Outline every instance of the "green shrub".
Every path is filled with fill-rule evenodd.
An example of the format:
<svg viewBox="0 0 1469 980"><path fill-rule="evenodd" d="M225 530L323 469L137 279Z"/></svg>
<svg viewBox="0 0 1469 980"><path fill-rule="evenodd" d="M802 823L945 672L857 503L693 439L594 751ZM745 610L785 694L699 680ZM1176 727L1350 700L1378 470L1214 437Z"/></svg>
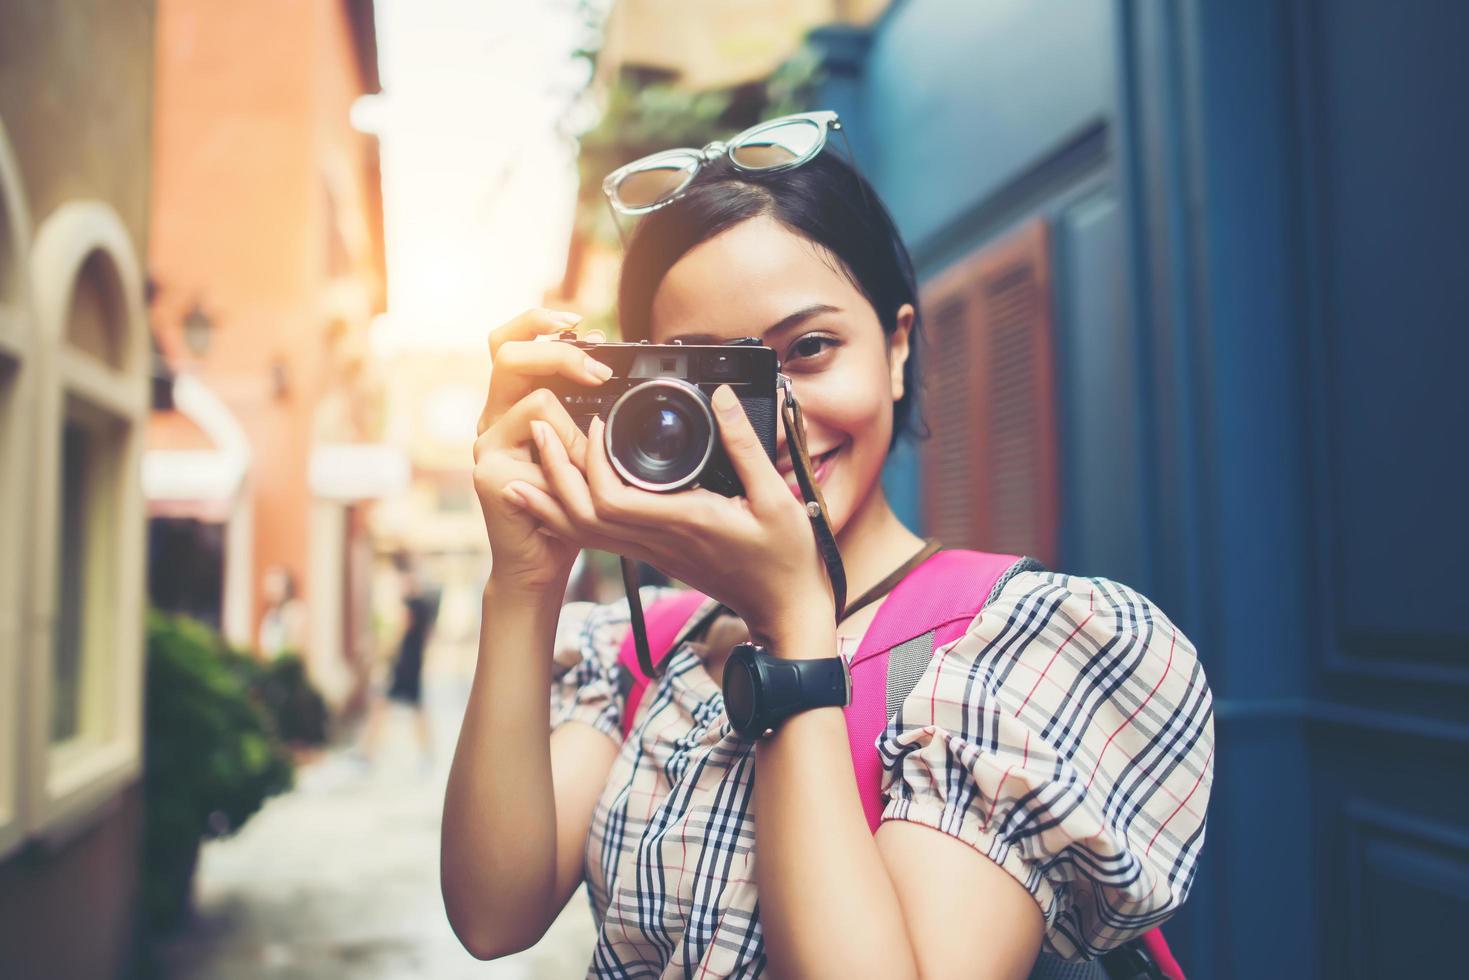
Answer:
<svg viewBox="0 0 1469 980"><path fill-rule="evenodd" d="M216 632L192 620L150 612L147 627L147 680L145 738L144 906L148 922L158 930L174 923L187 907L191 878L201 839L232 833L260 808L266 798L291 787L292 763L267 711L252 697L248 683Z"/></svg>
<svg viewBox="0 0 1469 980"><path fill-rule="evenodd" d="M324 699L308 678L304 661L294 653L283 653L268 661L260 659L248 652L231 651L226 658L231 667L244 678L252 696L270 715L275 733L283 741L294 746L321 746L327 741L329 712Z"/></svg>

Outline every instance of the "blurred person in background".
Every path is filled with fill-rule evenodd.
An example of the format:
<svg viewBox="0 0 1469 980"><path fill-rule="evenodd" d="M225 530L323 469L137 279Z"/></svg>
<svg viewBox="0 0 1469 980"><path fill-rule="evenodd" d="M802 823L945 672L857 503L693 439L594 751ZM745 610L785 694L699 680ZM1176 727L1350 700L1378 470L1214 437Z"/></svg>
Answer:
<svg viewBox="0 0 1469 980"><path fill-rule="evenodd" d="M384 694L370 702L366 726L357 753L359 759L369 764L376 760L381 746L387 710L392 705L402 706L410 712L424 772L431 770L433 759L431 732L422 697L422 677L426 650L434 628L440 601L440 590L425 585L415 558L406 551L398 551L392 558L402 605L402 614L391 645L395 652L389 682Z"/></svg>
<svg viewBox="0 0 1469 980"><path fill-rule="evenodd" d="M776 663L852 656L892 586L934 555L892 512L878 479L890 448L909 422L917 386L918 299L908 253L871 186L833 150L822 143L775 169L736 169L731 145L711 144L641 216L624 258L618 301L624 339L713 343L756 335L776 351L804 412L805 440L854 600L840 624L782 430L773 464L727 386L712 396L720 436L746 492L732 499L701 489L658 495L621 483L609 461L599 420L584 435L545 384L554 376L593 386L609 376L593 350L536 340L575 326L576 316L533 309L490 334L495 369L478 429L475 478L495 562L485 593L479 659L445 796L441 883L451 926L475 956L494 958L534 945L584 879L599 930L592 977L778 976L903 977L1107 977L1099 959L1129 948L1183 903L1196 871L1213 762L1211 698L1193 647L1149 600L1119 583L1054 574L1020 558L992 587L968 583L981 614L935 656L878 741L885 804L880 824L866 814L842 711L804 705L758 739L734 732L719 682L736 641L754 639ZM627 603L562 605L570 569L582 546L645 560L709 597L681 643L652 653L665 667L635 704L620 659L630 622ZM580 647L574 665L552 663L556 634Z"/></svg>
<svg viewBox="0 0 1469 980"><path fill-rule="evenodd" d="M269 661L285 651L304 655L305 647L307 610L303 601L299 599L294 575L288 567L276 565L268 568L263 578L262 588L265 604L257 636L257 644L260 654Z"/></svg>

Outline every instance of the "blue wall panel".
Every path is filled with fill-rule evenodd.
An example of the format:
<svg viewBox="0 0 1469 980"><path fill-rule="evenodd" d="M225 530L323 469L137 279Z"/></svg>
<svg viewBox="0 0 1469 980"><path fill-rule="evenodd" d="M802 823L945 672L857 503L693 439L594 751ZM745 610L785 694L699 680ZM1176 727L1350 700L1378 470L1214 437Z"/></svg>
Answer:
<svg viewBox="0 0 1469 980"><path fill-rule="evenodd" d="M1147 548L1140 545L1148 539L1140 400L1139 342L1126 290L1127 270L1121 212L1114 190L1102 189L1061 210L1056 217L1054 283L1058 329L1057 343L1058 381L1062 393L1063 474L1064 495L1062 545L1067 570L1075 574L1103 575L1144 590L1152 579Z"/></svg>
<svg viewBox="0 0 1469 980"><path fill-rule="evenodd" d="M1448 668L1441 676L1469 683L1469 637L1459 573L1469 541L1463 502L1469 494L1469 459L1461 449L1469 408L1469 331L1464 328L1469 302L1469 196L1464 183L1469 161L1469 71L1465 71L1464 40L1469 37L1469 4L1401 4L1388 11L1379 4L1355 1L1312 6L1305 41L1312 62L1311 157L1315 186L1324 377L1324 407L1333 425L1323 491L1331 497L1332 585L1338 640L1362 659L1387 655L1422 663L1438 659ZM1385 575L1382 570L1403 564L1415 570L1411 576Z"/></svg>
<svg viewBox="0 0 1469 980"><path fill-rule="evenodd" d="M910 245L918 247L961 213L985 200L1064 141L1109 112L1113 89L1110 43L1111 5L1103 0L1068 2L1061 13L1055 5L1005 0L976 4L962 0L897 3L876 32L867 62L860 125L863 160Z"/></svg>

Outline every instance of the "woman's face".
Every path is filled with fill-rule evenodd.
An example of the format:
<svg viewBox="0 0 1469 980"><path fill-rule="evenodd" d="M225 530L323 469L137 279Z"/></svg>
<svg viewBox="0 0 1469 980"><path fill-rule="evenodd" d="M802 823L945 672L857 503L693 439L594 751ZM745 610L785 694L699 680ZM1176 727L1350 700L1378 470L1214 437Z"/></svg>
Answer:
<svg viewBox="0 0 1469 980"><path fill-rule="evenodd" d="M893 403L901 397L913 308L906 304L899 310L898 327L891 337L885 336L875 312L863 294L839 271L836 257L767 216L744 221L690 250L669 269L654 297L651 315L651 341L717 342L756 335L774 349L792 383L804 416L807 444L833 529L838 533L865 503L878 480L892 435ZM778 424L778 469L799 498L783 429Z"/></svg>

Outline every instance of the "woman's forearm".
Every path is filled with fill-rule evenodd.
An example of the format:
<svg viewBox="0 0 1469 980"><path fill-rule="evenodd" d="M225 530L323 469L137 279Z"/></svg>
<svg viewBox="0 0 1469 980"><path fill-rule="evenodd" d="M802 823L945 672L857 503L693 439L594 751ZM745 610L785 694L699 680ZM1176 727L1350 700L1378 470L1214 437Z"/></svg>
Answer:
<svg viewBox="0 0 1469 980"><path fill-rule="evenodd" d="M515 951L535 942L555 915L556 820L548 735L552 648L560 601L559 593L527 595L498 588L492 579L485 592L477 665L446 789L441 842L441 885L450 922L463 944L478 957L487 958Z"/></svg>
<svg viewBox="0 0 1469 980"><path fill-rule="evenodd" d="M757 873L762 927L772 973L778 977L904 978L916 976L915 960L898 899L864 816L853 771L845 723L840 708L822 708L796 715L757 747L755 802ZM777 649L803 650L831 649L836 645L829 627L802 639L776 640Z"/></svg>

